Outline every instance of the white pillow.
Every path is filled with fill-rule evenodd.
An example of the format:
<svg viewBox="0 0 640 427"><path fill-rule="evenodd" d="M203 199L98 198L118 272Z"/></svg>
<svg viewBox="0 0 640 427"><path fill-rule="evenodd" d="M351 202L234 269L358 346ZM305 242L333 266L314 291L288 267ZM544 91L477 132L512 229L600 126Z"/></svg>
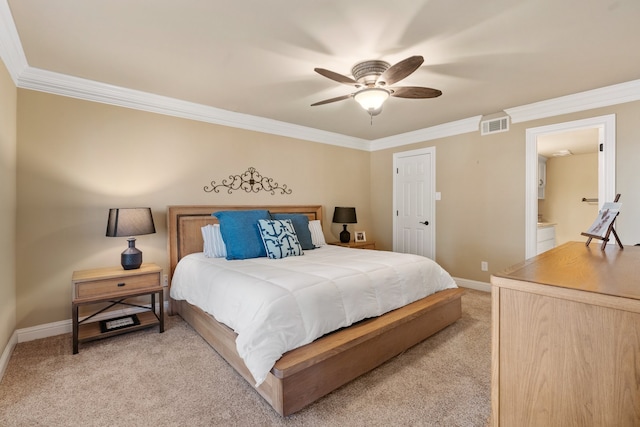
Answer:
<svg viewBox="0 0 640 427"><path fill-rule="evenodd" d="M219 224L211 224L201 227L202 234L204 242L203 251L206 257L217 258L226 257L227 253L225 244L222 237Z"/></svg>
<svg viewBox="0 0 640 427"><path fill-rule="evenodd" d="M319 220L310 220L309 223L309 231L310 229L313 244L317 247L321 246L326 245L326 243L321 224Z"/></svg>

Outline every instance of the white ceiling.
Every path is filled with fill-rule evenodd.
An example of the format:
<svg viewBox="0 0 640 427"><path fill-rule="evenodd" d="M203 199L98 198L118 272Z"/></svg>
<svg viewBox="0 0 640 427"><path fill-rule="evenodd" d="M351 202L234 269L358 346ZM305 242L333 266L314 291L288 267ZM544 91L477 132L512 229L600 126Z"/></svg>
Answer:
<svg viewBox="0 0 640 427"><path fill-rule="evenodd" d="M374 140L576 93L640 79L640 58L636 45L640 38L640 0L365 0L238 0L0 0L8 3L29 69L44 70L240 113L369 140ZM393 64L412 55L424 55L424 65L398 85L429 86L443 91L442 97L422 100L389 98L381 114L371 119L352 99L313 108L311 103L353 92L353 88L330 80L314 72L315 66L348 75L355 62L377 58Z"/></svg>
<svg viewBox="0 0 640 427"><path fill-rule="evenodd" d="M543 135L537 137L537 150L539 154L548 158L553 157L562 151L567 150L574 155L597 153L599 142L599 131L597 127L588 128L563 132Z"/></svg>

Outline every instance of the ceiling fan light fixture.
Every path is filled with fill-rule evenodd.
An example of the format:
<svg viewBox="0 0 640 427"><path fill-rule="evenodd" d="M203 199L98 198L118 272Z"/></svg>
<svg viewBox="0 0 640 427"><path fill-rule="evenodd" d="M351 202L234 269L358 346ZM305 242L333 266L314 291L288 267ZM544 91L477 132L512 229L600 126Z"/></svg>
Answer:
<svg viewBox="0 0 640 427"><path fill-rule="evenodd" d="M373 117L379 115L382 111L382 105L381 107L377 109L373 109L367 110L368 114Z"/></svg>
<svg viewBox="0 0 640 427"><path fill-rule="evenodd" d="M372 115L376 115L380 113L383 104L391 94L388 90L380 88L368 88L358 91L354 96L354 98L360 105L364 109Z"/></svg>
<svg viewBox="0 0 640 427"><path fill-rule="evenodd" d="M552 154L553 157L561 157L570 156L573 154L570 150L566 149L562 149Z"/></svg>
<svg viewBox="0 0 640 427"><path fill-rule="evenodd" d="M407 58L393 65L381 60L364 61L356 64L352 69L353 78L324 68L314 68L315 72L325 77L342 84L355 87L356 92L336 97L311 104L311 106L323 105L352 98L356 100L365 111L372 117L381 113L384 103L389 97L415 99L435 98L442 95L442 91L433 88L413 86L395 87L393 85L407 77L414 72L423 64L424 60L423 56L416 55Z"/></svg>

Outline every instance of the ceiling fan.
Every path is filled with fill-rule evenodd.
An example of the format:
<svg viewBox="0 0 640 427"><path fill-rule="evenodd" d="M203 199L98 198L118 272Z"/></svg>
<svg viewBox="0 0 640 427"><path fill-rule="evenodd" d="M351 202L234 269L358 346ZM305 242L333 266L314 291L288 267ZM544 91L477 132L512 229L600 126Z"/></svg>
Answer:
<svg viewBox="0 0 640 427"><path fill-rule="evenodd" d="M384 102L391 96L401 98L411 98L415 99L434 98L443 94L440 90L424 87L407 86L403 87L389 87L407 77L419 68L425 60L422 56L412 56L392 65L382 60L371 60L358 63L352 69L353 78L322 68L315 68L314 71L330 79L343 84L355 87L357 91L353 93L317 102L310 106L316 106L353 98L372 116L380 114Z"/></svg>

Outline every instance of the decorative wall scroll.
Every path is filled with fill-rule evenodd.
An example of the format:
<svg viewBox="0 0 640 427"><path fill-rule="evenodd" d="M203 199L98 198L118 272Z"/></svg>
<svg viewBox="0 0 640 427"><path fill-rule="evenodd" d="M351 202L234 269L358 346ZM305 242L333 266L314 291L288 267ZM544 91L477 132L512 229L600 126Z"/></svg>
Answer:
<svg viewBox="0 0 640 427"><path fill-rule="evenodd" d="M243 190L248 193L256 193L260 191L266 191L274 195L277 190L281 194L291 194L292 190L285 185L281 186L271 178L262 176L255 168L249 167L246 171L238 175L230 175L228 179L223 179L221 184L216 184L216 181L211 181L210 186L204 186L204 192L214 192L219 193L219 187L225 187L228 194L232 194L233 190Z"/></svg>

